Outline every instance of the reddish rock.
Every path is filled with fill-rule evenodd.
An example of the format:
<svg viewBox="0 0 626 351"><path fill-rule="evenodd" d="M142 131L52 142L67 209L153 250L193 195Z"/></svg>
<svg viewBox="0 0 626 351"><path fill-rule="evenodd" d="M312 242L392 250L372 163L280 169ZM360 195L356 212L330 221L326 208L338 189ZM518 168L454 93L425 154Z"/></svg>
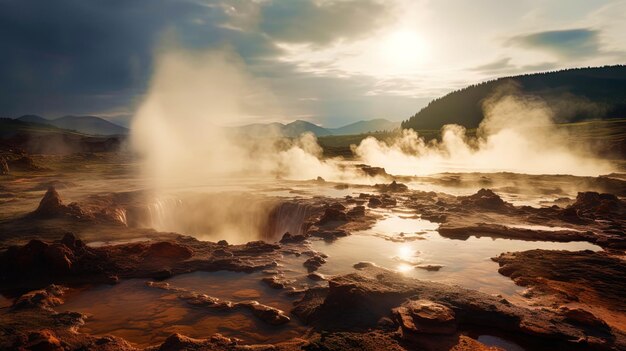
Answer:
<svg viewBox="0 0 626 351"><path fill-rule="evenodd" d="M347 216L350 218L356 218L363 217L365 214L365 207L361 205L358 205L351 209L347 212Z"/></svg>
<svg viewBox="0 0 626 351"><path fill-rule="evenodd" d="M496 194L491 190L482 188L475 194L468 196L459 197L462 205L482 208L492 210L503 210L510 209L511 205L507 203L503 200Z"/></svg>
<svg viewBox="0 0 626 351"><path fill-rule="evenodd" d="M345 212L342 210L335 208L330 207L332 208L327 208L324 213L320 219L318 223L322 225L334 222L346 222L349 220Z"/></svg>
<svg viewBox="0 0 626 351"><path fill-rule="evenodd" d="M75 203L71 203L68 205L64 204L59 194L56 190L54 186L50 186L38 206L36 210L31 213L28 217L39 219L44 219L67 216L74 217L83 217L86 215L82 209Z"/></svg>
<svg viewBox="0 0 626 351"><path fill-rule="evenodd" d="M65 350L61 342L53 332L49 330L42 330L30 333L28 337L28 344L25 349L29 350L40 351L61 351Z"/></svg>
<svg viewBox="0 0 626 351"><path fill-rule="evenodd" d="M342 230L317 230L309 232L309 235L322 238L326 241L333 241L340 237L345 237L349 235L348 231Z"/></svg>
<svg viewBox="0 0 626 351"><path fill-rule="evenodd" d="M322 256L316 255L306 260L303 264L303 266L305 266L309 272L312 272L316 270L323 265L326 261Z"/></svg>
<svg viewBox="0 0 626 351"><path fill-rule="evenodd" d="M41 308L47 310L51 310L52 307L57 306L63 303L62 297L66 289L64 287L53 284L44 289L32 291L22 295L13 304L13 309L36 308Z"/></svg>
<svg viewBox="0 0 626 351"><path fill-rule="evenodd" d="M68 247L63 244L56 244L56 243L49 246L44 250L43 254L46 260L50 265L50 267L55 273L60 274L64 274L71 271L74 258L74 254Z"/></svg>
<svg viewBox="0 0 626 351"><path fill-rule="evenodd" d="M401 326L404 333L415 334L454 334L456 330L455 314L453 310L444 305L427 300L410 300L392 311Z"/></svg>
<svg viewBox="0 0 626 351"><path fill-rule="evenodd" d="M188 248L179 244L168 242L158 242L150 245L144 254L145 256L154 258L177 259L186 259L192 256L192 251Z"/></svg>
<svg viewBox="0 0 626 351"><path fill-rule="evenodd" d="M370 197L370 198L368 202L368 207L373 208L381 207L383 204L382 200L376 197Z"/></svg>
<svg viewBox="0 0 626 351"><path fill-rule="evenodd" d="M280 243L298 243L303 241L307 239L306 238L305 236L300 234L296 235L293 235L288 232L286 232L283 236L280 241Z"/></svg>
<svg viewBox="0 0 626 351"><path fill-rule="evenodd" d="M401 183L397 183L395 180L391 182L393 183L387 184L376 184L375 186L379 191L384 192L405 192L409 190L407 185Z"/></svg>
<svg viewBox="0 0 626 351"><path fill-rule="evenodd" d="M594 327L609 328L605 321L595 316L595 315L588 311L578 308L571 309L567 307L562 307L558 310L566 317L566 321L583 325Z"/></svg>
<svg viewBox="0 0 626 351"><path fill-rule="evenodd" d="M242 302L237 304L250 310L256 317L269 324L274 325L281 325L289 322L290 318L282 311L273 307L261 304L256 301L248 301Z"/></svg>

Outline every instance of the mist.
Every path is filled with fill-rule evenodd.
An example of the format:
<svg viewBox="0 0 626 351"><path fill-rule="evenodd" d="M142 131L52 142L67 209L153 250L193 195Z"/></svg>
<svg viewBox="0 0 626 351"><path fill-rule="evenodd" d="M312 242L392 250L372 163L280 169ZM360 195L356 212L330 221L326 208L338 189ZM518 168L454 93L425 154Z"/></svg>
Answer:
<svg viewBox="0 0 626 351"><path fill-rule="evenodd" d="M428 142L413 130L403 130L399 136L385 142L369 137L365 139L357 146L353 146L353 151L363 162L373 166L384 167L388 173L399 175L426 175L447 172L500 172L504 171L531 174L568 174L584 176L595 176L615 171L609 161L599 160L590 149L574 140L554 123L554 112L540 97L523 95L515 86L507 86L494 93L491 97L483 102L483 106L485 117L473 136L464 127L457 125L445 125L441 131L441 139Z"/></svg>
<svg viewBox="0 0 626 351"><path fill-rule="evenodd" d="M226 50L199 52L172 49L161 51L149 89L133 120L131 142L134 150L141 156L143 177L147 182L147 202L159 207L164 203L176 203L192 200L181 197L181 193L193 189L200 191L207 186L221 195L193 198L193 204L185 203L166 213L157 212L151 226L159 230L171 230L206 236L209 231L214 238L226 238L238 242L267 237L265 216L281 204L271 201L252 201L246 210L254 220L244 225L238 219L242 214L242 196L229 190L241 183L272 182L279 180L311 180L321 176L326 180L346 183L373 184L389 180L369 177L340 158L325 158L314 134L306 133L292 140L275 134L252 137L240 134L228 126L245 124L257 116L280 116L281 110L280 101L263 82L249 73L244 62L233 52ZM351 147L357 162L384 168L391 175L426 175L444 172L493 172L506 171L531 174L555 174L596 175L612 172L611 164L596 159L581 144L575 147L567 134L556 127L552 111L544 101L536 97L523 95L513 86L498 91L483 103L485 118L473 135L459 125L443 126L440 140L427 141L414 131L404 130L396 137L384 142L370 137Z"/></svg>
<svg viewBox="0 0 626 351"><path fill-rule="evenodd" d="M306 133L295 139L287 139L275 134L252 137L238 133L228 126L244 124L256 116L281 115L281 106L269 88L249 73L240 57L229 50L194 52L170 48L160 53L149 89L132 122L131 144L141 159L141 174L147 183L146 202L155 209L151 226L159 230L180 231L198 236L210 233L215 240L227 238L231 242L243 242L266 237L267 217L280 204L275 201L248 201L239 193L245 188L236 188L238 184L273 181L277 179L309 180L321 177L330 180L353 181L359 178L340 165L340 159L323 159L322 150L313 134ZM219 192L219 196L204 196L190 197L184 193L190 189L197 191ZM251 218L248 222L239 220L242 216Z"/></svg>

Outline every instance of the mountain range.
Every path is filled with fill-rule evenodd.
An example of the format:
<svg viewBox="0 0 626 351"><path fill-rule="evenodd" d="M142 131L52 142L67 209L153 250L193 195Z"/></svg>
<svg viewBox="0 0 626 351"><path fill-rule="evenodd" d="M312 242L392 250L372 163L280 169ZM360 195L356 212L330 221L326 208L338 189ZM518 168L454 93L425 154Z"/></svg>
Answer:
<svg viewBox="0 0 626 351"><path fill-rule="evenodd" d="M71 130L86 134L95 135L124 135L129 133L129 129L115 124L99 117L93 116L66 116L54 119L47 119L43 117L35 115L25 115L16 119L25 122L49 125L59 128Z"/></svg>
<svg viewBox="0 0 626 351"><path fill-rule="evenodd" d="M400 123L389 121L385 119L375 119L366 121L360 121L337 128L325 128L307 121L297 120L287 124L278 123L254 124L229 128L237 133L252 136L273 136L296 137L305 132L311 132L319 137L333 135L342 135L361 134L370 132L392 130L400 127ZM94 135L125 135L129 133L129 129L115 124L99 117L93 116L67 116L54 119L47 119L43 117L35 115L25 115L15 119L24 122L50 126L74 131L85 134Z"/></svg>
<svg viewBox="0 0 626 351"><path fill-rule="evenodd" d="M252 136L263 136L270 135L290 137L296 137L305 132L311 132L319 137L334 135L350 135L361 134L378 131L388 131L396 129L400 127L400 123L391 121L384 119L372 119L374 120L360 121L337 128L325 128L309 122L301 120L297 120L287 124L278 123L256 124L252 124L233 128L236 132Z"/></svg>

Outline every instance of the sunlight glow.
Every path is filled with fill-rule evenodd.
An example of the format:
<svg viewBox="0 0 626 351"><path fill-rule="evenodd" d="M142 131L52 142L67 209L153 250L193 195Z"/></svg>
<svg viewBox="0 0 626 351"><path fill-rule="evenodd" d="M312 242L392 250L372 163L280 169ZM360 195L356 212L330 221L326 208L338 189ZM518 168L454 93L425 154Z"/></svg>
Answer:
<svg viewBox="0 0 626 351"><path fill-rule="evenodd" d="M425 41L415 30L402 29L391 31L388 35L383 37L379 48L385 60L390 64L400 69L410 69L425 61L428 49Z"/></svg>
<svg viewBox="0 0 626 351"><path fill-rule="evenodd" d="M412 270L413 270L413 266L408 264L399 264L396 268L397 271L403 273L408 272Z"/></svg>
<svg viewBox="0 0 626 351"><path fill-rule="evenodd" d="M404 261L409 261L413 258L414 254L414 252L410 246L405 245L398 247L398 251L397 255L400 260Z"/></svg>

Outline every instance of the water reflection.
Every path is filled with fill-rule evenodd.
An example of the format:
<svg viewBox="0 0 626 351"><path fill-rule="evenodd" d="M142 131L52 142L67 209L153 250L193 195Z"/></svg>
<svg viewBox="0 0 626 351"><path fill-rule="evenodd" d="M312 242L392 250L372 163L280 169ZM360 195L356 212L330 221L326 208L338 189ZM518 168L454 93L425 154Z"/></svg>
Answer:
<svg viewBox="0 0 626 351"><path fill-rule="evenodd" d="M513 298L522 290L509 278L501 275L497 272L499 265L490 259L504 252L538 249L579 251L587 249L597 251L601 247L585 242L570 242L566 243L504 239L481 238L471 237L465 241L445 238L441 236L434 229L438 225L421 219L400 217L395 215L380 221L371 229L359 232L331 243L320 241L313 242L314 249L323 252L329 256L327 263L318 270L323 274L341 274L352 271L355 263L362 261L368 261L389 269L393 269L415 278L452 284L493 294L500 294ZM418 233L423 240L412 240L400 242L386 239L393 236L397 237L402 234ZM441 265L441 269L425 269L429 265L434 266Z"/></svg>

